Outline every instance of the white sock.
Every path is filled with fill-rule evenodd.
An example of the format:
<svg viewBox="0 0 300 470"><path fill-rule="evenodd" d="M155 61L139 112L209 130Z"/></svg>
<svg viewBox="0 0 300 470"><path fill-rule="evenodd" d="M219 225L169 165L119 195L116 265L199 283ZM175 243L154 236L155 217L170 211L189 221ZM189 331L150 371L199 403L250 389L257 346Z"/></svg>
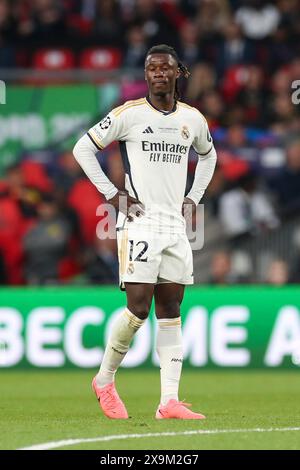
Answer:
<svg viewBox="0 0 300 470"><path fill-rule="evenodd" d="M96 378L96 382L99 387L103 387L108 384L114 381L114 377L117 370L128 350L132 339L135 334L145 321L140 319L127 309L117 317L117 318L113 325L105 351L101 366Z"/></svg>
<svg viewBox="0 0 300 470"><path fill-rule="evenodd" d="M161 391L161 403L164 407L170 399L178 400L178 392L183 360L182 331L181 333L181 320L179 316L178 318L168 319L158 319L158 326L156 348L160 361Z"/></svg>

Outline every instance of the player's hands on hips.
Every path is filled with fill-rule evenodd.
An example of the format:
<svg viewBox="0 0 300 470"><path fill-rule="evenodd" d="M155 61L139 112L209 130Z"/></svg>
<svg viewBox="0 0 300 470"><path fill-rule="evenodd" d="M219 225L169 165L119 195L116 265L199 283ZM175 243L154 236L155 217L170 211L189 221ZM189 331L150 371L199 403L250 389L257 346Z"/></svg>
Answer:
<svg viewBox="0 0 300 470"><path fill-rule="evenodd" d="M109 199L108 203L110 203L117 209L126 215L131 222L134 216L139 217L145 214L144 205L137 199L129 195L127 190L121 191L119 190L113 198Z"/></svg>

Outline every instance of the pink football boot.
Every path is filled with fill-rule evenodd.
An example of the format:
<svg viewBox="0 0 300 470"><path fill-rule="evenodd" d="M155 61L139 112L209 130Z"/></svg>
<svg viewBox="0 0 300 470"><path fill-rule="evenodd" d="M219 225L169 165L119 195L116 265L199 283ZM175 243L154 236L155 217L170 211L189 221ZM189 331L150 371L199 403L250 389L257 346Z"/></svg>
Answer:
<svg viewBox="0 0 300 470"><path fill-rule="evenodd" d="M96 384L96 376L92 382L92 387L95 393L101 407L104 413L108 418L115 419L128 419L128 414L124 404L120 398L116 390L115 386L113 382L101 388Z"/></svg>
<svg viewBox="0 0 300 470"><path fill-rule="evenodd" d="M159 405L156 414L156 419L198 419L198 420L207 418L203 414L196 413L186 408L191 406L190 404L175 400L171 398L165 406Z"/></svg>

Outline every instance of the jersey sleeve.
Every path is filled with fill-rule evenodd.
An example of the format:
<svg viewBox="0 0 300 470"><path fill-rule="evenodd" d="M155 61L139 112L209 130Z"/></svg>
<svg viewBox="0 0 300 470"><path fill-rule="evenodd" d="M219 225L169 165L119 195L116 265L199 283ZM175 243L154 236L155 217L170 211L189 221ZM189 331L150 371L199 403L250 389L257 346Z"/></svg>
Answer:
<svg viewBox="0 0 300 470"><path fill-rule="evenodd" d="M193 142L192 145L195 150L198 154L199 155L204 157L204 156L208 155L213 148L213 142L208 126L206 119L200 115L199 116L199 121L197 124L197 129L195 137Z"/></svg>
<svg viewBox="0 0 300 470"><path fill-rule="evenodd" d="M213 175L216 164L217 157L216 153L206 120L199 115L201 121L198 123L196 135L192 144L195 150L198 154L198 161L195 172L193 184L187 197L193 200L196 205L200 202Z"/></svg>
<svg viewBox="0 0 300 470"><path fill-rule="evenodd" d="M113 110L105 117L99 122L89 129L87 135L97 148L100 151L114 141L124 140L126 137L128 126L128 118L126 112L118 113L118 108Z"/></svg>

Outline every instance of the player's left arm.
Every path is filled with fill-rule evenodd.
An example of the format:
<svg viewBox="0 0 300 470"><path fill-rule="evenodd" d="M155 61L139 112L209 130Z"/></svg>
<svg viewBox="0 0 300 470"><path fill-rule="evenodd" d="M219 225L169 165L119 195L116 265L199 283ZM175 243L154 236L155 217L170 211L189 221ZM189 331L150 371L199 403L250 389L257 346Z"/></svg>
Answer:
<svg viewBox="0 0 300 470"><path fill-rule="evenodd" d="M193 184L185 199L185 203L190 203L192 200L195 205L198 205L204 194L206 189L212 178L216 166L217 156L207 123L205 119L201 117L202 121L199 127L199 131L192 144L198 155L198 161L195 172ZM187 198L190 201L186 201Z"/></svg>

